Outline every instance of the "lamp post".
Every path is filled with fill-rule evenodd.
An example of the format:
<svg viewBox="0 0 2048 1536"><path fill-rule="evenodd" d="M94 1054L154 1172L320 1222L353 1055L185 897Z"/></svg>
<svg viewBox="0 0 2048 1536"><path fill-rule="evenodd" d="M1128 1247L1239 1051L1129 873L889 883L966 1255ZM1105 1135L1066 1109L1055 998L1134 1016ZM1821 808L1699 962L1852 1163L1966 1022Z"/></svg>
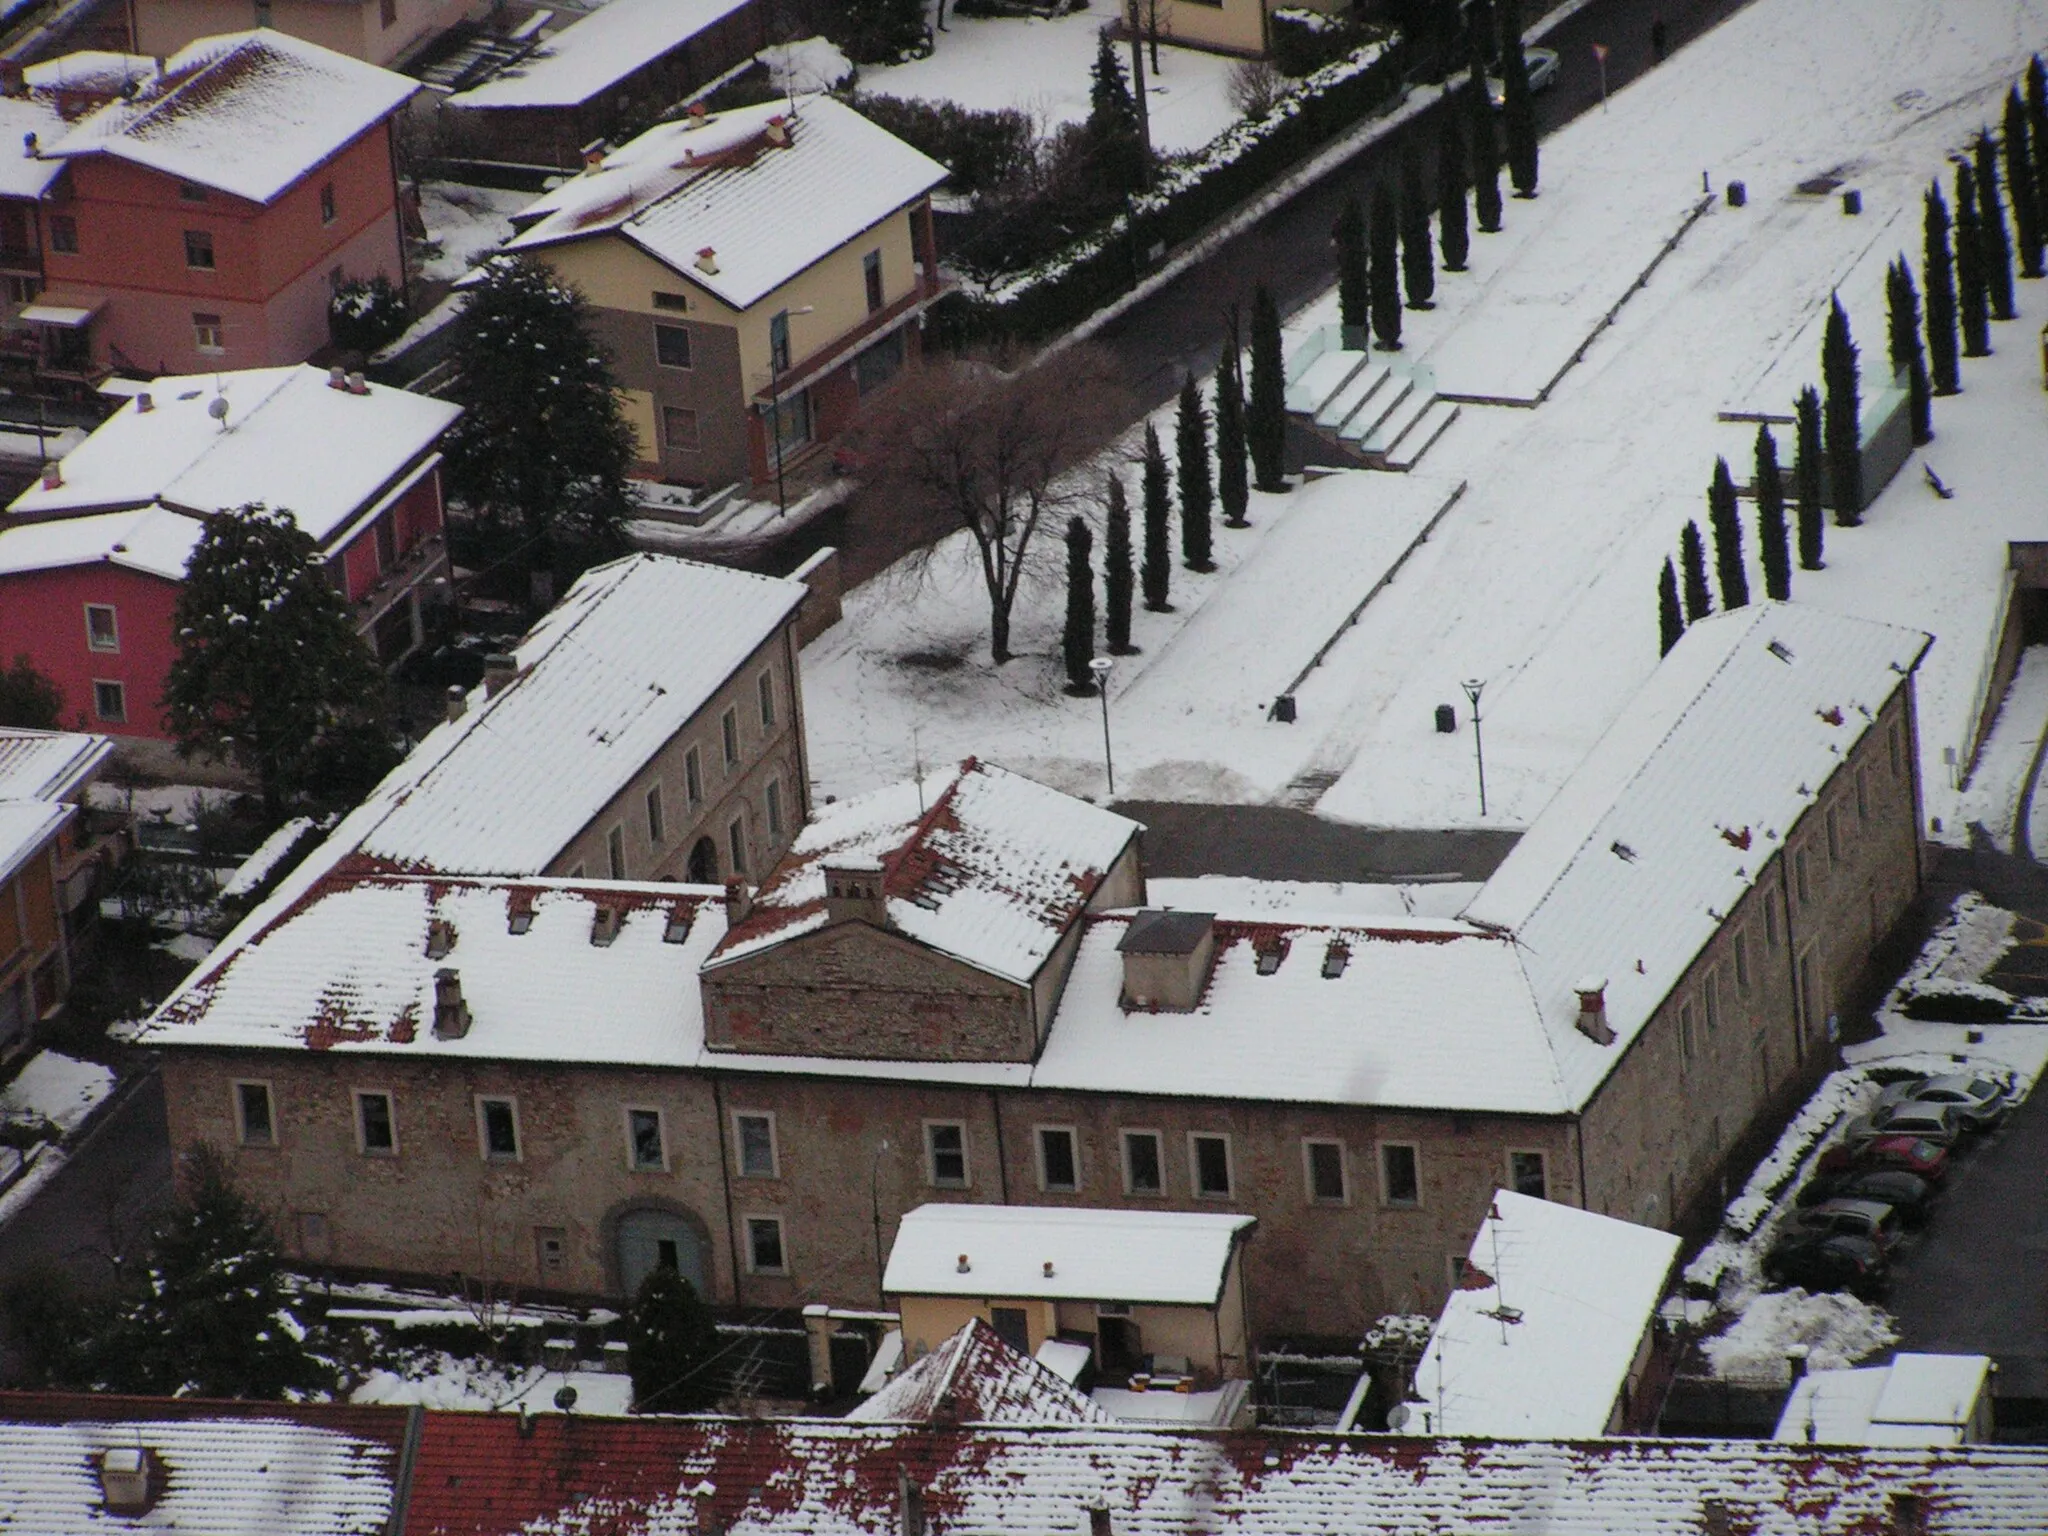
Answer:
<svg viewBox="0 0 2048 1536"><path fill-rule="evenodd" d="M881 1242L878 1185L879 1164L884 1157L890 1155L892 1150L890 1143L885 1136L878 1144L871 1165L870 1191L871 1195L871 1215L876 1265L877 1295L881 1296L884 1279L885 1261Z"/></svg>
<svg viewBox="0 0 2048 1536"><path fill-rule="evenodd" d="M1115 664L1113 658L1106 656L1096 656L1088 662L1089 670L1094 674L1102 709L1105 761L1108 796L1113 799L1115 790L1108 703L1108 678Z"/></svg>
<svg viewBox="0 0 2048 1536"><path fill-rule="evenodd" d="M783 353L790 349L789 321L794 317L814 313L814 306L806 305L796 309L780 311L776 318L780 323L780 346L777 339L775 322L771 322L771 409L778 503L778 517L786 514L786 495L784 483L782 438L780 426L780 404L779 377L784 370Z"/></svg>
<svg viewBox="0 0 2048 1536"><path fill-rule="evenodd" d="M1483 819L1487 814L1480 704L1481 695L1484 685L1483 680L1469 679L1462 682L1461 686L1470 703L1474 737L1479 797L1479 812Z"/></svg>

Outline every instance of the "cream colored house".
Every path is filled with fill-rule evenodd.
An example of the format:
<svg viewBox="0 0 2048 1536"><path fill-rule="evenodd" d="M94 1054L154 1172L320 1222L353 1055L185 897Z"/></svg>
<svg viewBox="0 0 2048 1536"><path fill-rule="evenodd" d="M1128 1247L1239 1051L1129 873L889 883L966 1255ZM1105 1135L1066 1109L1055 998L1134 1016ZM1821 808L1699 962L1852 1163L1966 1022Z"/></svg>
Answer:
<svg viewBox="0 0 2048 1536"><path fill-rule="evenodd" d="M134 53L159 57L173 54L199 38L265 26L373 64L388 66L411 56L470 10L470 0L127 0L126 11Z"/></svg>

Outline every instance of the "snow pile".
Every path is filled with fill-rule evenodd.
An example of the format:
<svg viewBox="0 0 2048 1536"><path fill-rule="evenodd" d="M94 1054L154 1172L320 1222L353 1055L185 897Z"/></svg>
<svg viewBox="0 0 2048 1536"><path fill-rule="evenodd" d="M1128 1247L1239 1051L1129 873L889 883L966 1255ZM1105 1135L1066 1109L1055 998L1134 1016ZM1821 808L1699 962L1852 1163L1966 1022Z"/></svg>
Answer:
<svg viewBox="0 0 2048 1536"><path fill-rule="evenodd" d="M48 1125L68 1137L111 1092L115 1083L114 1071L98 1063L78 1060L55 1051L44 1050L29 1061L13 1082L0 1091L0 1124Z"/></svg>
<svg viewBox="0 0 2048 1536"><path fill-rule="evenodd" d="M1782 1385L1791 1379L1785 1352L1794 1344L1808 1348L1810 1369L1828 1370L1846 1367L1896 1343L1899 1337L1887 1312L1846 1294L1812 1294L1796 1289L1760 1295L1727 1331L1701 1344L1717 1378Z"/></svg>
<svg viewBox="0 0 2048 1536"><path fill-rule="evenodd" d="M455 281L513 235L512 217L533 201L533 194L444 182L428 182L421 185L420 209L428 243L437 251L422 265L422 276L431 281Z"/></svg>
<svg viewBox="0 0 2048 1536"><path fill-rule="evenodd" d="M855 72L853 64L839 47L823 37L814 36L771 46L755 56L766 66L775 89L785 94L802 94L836 90L847 84Z"/></svg>

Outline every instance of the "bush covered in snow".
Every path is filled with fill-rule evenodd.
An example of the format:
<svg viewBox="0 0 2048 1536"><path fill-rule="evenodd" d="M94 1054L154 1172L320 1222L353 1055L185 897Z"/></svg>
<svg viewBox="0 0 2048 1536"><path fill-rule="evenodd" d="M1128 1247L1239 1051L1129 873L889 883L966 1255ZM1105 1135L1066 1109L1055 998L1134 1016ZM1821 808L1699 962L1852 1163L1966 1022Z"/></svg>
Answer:
<svg viewBox="0 0 2048 1536"><path fill-rule="evenodd" d="M409 323L409 314L403 296L381 272L370 279L350 279L339 286L330 298L328 313L330 339L342 350L364 353L372 352L403 333Z"/></svg>
<svg viewBox="0 0 2048 1536"><path fill-rule="evenodd" d="M1028 114L1014 109L979 111L950 102L900 98L865 93L852 98L850 104L873 122L948 168L952 190L972 196L990 191L1029 174L1036 165L1035 128Z"/></svg>

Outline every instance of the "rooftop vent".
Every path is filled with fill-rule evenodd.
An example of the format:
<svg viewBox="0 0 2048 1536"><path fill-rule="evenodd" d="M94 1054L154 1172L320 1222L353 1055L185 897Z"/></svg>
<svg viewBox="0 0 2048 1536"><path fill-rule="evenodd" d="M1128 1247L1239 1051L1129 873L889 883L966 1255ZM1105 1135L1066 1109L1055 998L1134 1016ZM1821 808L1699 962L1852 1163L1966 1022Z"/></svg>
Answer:
<svg viewBox="0 0 2048 1536"><path fill-rule="evenodd" d="M436 971L433 1034L439 1039L461 1039L469 1032L471 1017L464 1000L458 970L444 967Z"/></svg>
<svg viewBox="0 0 2048 1536"><path fill-rule="evenodd" d="M1578 1000L1577 1029L1594 1042L1604 1046L1612 1043L1616 1036L1608 1022L1604 993L1607 983L1605 976L1592 975L1581 978L1574 987Z"/></svg>
<svg viewBox="0 0 2048 1536"><path fill-rule="evenodd" d="M1054 1278L1055 1274L1055 1266L1054 1262L1050 1260L1043 1261L1042 1270L1043 1277L1049 1279Z"/></svg>
<svg viewBox="0 0 2048 1536"><path fill-rule="evenodd" d="M963 1253L958 1256L956 1264L956 1273L966 1274L971 1272L971 1264L968 1254Z"/></svg>
<svg viewBox="0 0 2048 1536"><path fill-rule="evenodd" d="M505 653L490 653L484 659L484 680L487 697L494 697L514 680L517 674L517 662L513 655Z"/></svg>
<svg viewBox="0 0 2048 1536"><path fill-rule="evenodd" d="M147 1513L155 1502L154 1486L161 1480L153 1476L156 1460L152 1452L140 1446L111 1447L99 1456L98 1474L106 1509L111 1513L121 1515L139 1515Z"/></svg>
<svg viewBox="0 0 2048 1536"><path fill-rule="evenodd" d="M456 938L454 926L450 920L434 917L429 924L426 945L426 955L431 961L445 958L452 949Z"/></svg>
<svg viewBox="0 0 2048 1536"><path fill-rule="evenodd" d="M153 397L149 391L145 390L137 393L135 397L135 409L138 414L146 414L152 412L154 408Z"/></svg>
<svg viewBox="0 0 2048 1536"><path fill-rule="evenodd" d="M827 918L830 924L858 921L877 927L887 927L887 900L884 888L884 868L878 860L850 858L825 864L823 869L826 885Z"/></svg>
<svg viewBox="0 0 2048 1536"><path fill-rule="evenodd" d="M602 163L606 154L606 140L599 138L586 143L580 150L582 164L586 170L596 170Z"/></svg>
<svg viewBox="0 0 2048 1536"><path fill-rule="evenodd" d="M1135 914L1117 948L1123 956L1124 976L1121 1003L1126 1008L1189 1011L1195 1007L1206 984L1214 953L1214 913L1149 909Z"/></svg>
<svg viewBox="0 0 2048 1536"><path fill-rule="evenodd" d="M26 132L23 137L24 153L26 158L39 158L39 135L35 132Z"/></svg>
<svg viewBox="0 0 2048 1536"><path fill-rule="evenodd" d="M342 366L337 364L329 367L327 381L329 389L346 390L348 386L347 379L347 370Z"/></svg>
<svg viewBox="0 0 2048 1536"><path fill-rule="evenodd" d="M782 146L787 145L790 136L787 118L777 115L769 119L766 128L766 138L771 145Z"/></svg>
<svg viewBox="0 0 2048 1536"><path fill-rule="evenodd" d="M1793 658L1793 653L1782 641L1774 640L1767 645L1768 652L1781 661L1789 664Z"/></svg>
<svg viewBox="0 0 2048 1536"><path fill-rule="evenodd" d="M622 916L615 908L598 904L593 911L590 941L593 946L604 947L611 945L617 937L621 926Z"/></svg>
<svg viewBox="0 0 2048 1536"><path fill-rule="evenodd" d="M709 275L716 275L719 270L715 248L707 246L698 251L694 263L697 269Z"/></svg>
<svg viewBox="0 0 2048 1536"><path fill-rule="evenodd" d="M365 396L371 392L364 373L360 371L347 373L345 381L346 391L352 395Z"/></svg>
<svg viewBox="0 0 2048 1536"><path fill-rule="evenodd" d="M42 489L50 491L61 489L64 483L60 464L54 461L45 467L41 482Z"/></svg>
<svg viewBox="0 0 2048 1536"><path fill-rule="evenodd" d="M450 684L445 692L444 705L446 718L451 722L460 719L466 711L467 692L459 684Z"/></svg>

